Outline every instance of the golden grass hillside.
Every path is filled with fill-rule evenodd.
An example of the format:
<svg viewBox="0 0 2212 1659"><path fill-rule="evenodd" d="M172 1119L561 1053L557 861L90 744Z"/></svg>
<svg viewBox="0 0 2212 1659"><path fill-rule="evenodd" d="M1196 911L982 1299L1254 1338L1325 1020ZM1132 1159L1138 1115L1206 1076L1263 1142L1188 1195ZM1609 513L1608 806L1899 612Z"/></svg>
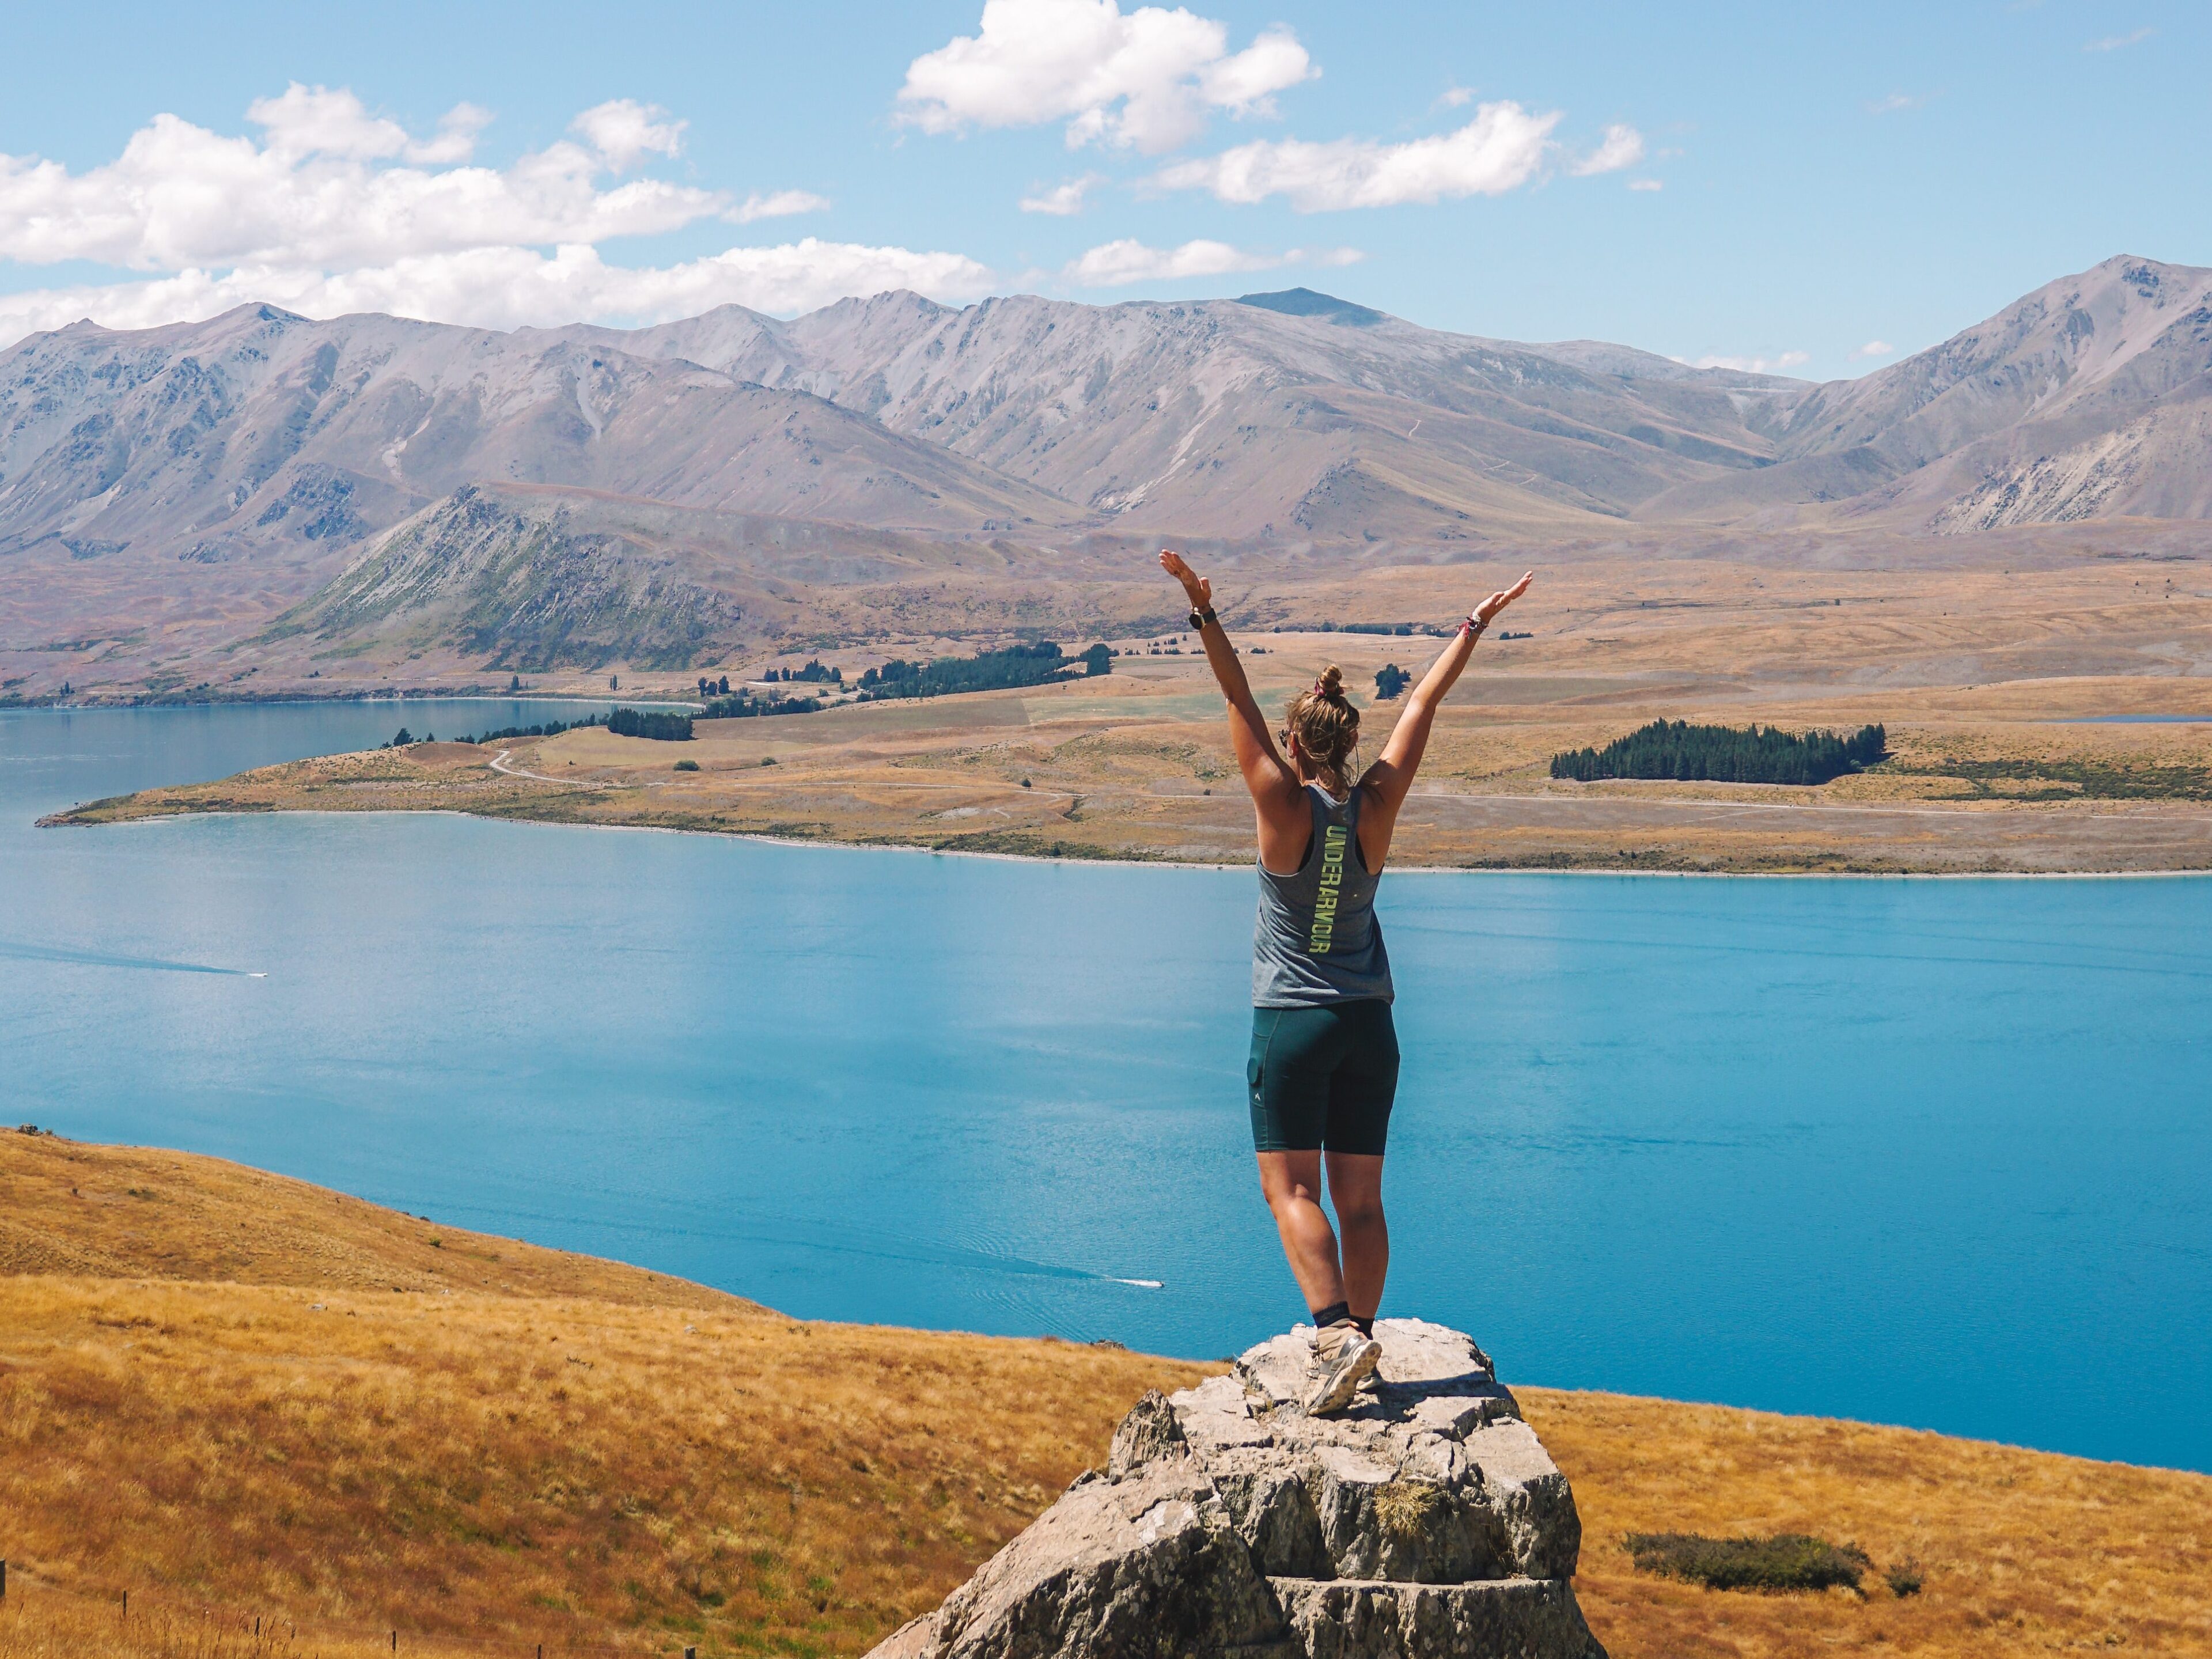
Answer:
<svg viewBox="0 0 2212 1659"><path fill-rule="evenodd" d="M1181 1387L1197 1368L1077 1346L799 1323L736 1298L623 1267L450 1231L309 1187L185 1154L105 1148L0 1133L0 1199L12 1275L0 1279L0 1546L13 1578L106 1596L123 1593L417 1634L661 1648L679 1638L710 1651L856 1652L948 1591L1102 1453L1120 1413L1148 1386Z"/></svg>
<svg viewBox="0 0 2212 1659"><path fill-rule="evenodd" d="M1204 1368L1073 1345L804 1323L662 1275L455 1231L214 1159L0 1133L0 1548L10 1564L0 1659L99 1653L154 1659L279 1659L399 1653L652 1652L852 1654L941 1596L1103 1453L1114 1421L1146 1386L1176 1387ZM2095 1463L1882 1427L1526 1388L1523 1405L1575 1485L1587 1528L1580 1592L1593 1626L1617 1659L1882 1651L1935 1656L2103 1650L2204 1655L2212 1641L2212 1478ZM1814 1532L1926 1569L1922 1595L1727 1595L1634 1575L1617 1542L1625 1531Z"/></svg>

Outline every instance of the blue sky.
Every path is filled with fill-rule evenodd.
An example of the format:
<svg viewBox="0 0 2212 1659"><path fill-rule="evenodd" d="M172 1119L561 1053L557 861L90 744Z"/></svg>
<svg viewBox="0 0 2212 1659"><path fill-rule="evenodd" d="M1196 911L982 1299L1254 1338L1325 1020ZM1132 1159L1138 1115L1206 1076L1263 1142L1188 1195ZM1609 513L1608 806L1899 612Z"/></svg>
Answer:
<svg viewBox="0 0 2212 1659"><path fill-rule="evenodd" d="M2204 159L2212 150L2212 8L2071 2L1806 7L1198 4L1180 11L1099 0L932 0L890 6L540 3L16 7L0 29L0 340L88 314L119 327L209 313L251 294L318 313L370 307L489 325L678 316L728 299L781 313L898 283L957 301L1018 289L1090 301L1216 295L1306 283L1433 326L1510 338L1604 337L1692 361L1731 360L1821 378L1855 374L1937 342L2038 285L2118 252L2212 264Z"/></svg>

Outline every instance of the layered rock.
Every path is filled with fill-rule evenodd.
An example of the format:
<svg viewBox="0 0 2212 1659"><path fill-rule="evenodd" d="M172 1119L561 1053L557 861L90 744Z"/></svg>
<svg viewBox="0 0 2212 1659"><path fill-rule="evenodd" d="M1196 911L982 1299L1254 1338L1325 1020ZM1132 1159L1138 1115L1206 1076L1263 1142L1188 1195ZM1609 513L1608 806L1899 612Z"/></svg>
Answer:
<svg viewBox="0 0 2212 1659"><path fill-rule="evenodd" d="M1375 1381L1341 1416L1313 1419L1297 1405L1312 1334L1302 1328L1248 1351L1231 1372L1170 1397L1148 1393L1116 1429L1106 1470L1088 1474L932 1614L907 1625L877 1649L871 1659L1604 1659L1572 1594L1581 1529L1571 1492L1479 1347L1464 1334L1420 1321L1388 1320L1376 1328L1384 1352Z"/></svg>

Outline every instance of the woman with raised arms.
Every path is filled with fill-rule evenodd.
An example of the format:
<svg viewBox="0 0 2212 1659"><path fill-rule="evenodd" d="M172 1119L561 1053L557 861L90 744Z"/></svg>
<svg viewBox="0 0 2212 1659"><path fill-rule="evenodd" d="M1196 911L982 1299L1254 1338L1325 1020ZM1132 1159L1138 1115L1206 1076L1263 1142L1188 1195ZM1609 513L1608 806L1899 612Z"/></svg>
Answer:
<svg viewBox="0 0 2212 1659"><path fill-rule="evenodd" d="M1467 666L1479 638L1496 615L1528 589L1534 573L1477 605L1411 695L1378 759L1352 781L1360 719L1334 665L1287 706L1279 749L1211 603L1211 586L1176 551L1162 551L1161 566L1183 586L1210 665L1228 703L1232 748L1256 810L1260 897L1254 945L1254 1019L1247 1082L1261 1188L1316 1329L1304 1405L1316 1415L1344 1410L1381 1355L1372 1331L1388 1269L1389 1243L1380 1189L1386 1136L1401 1062L1390 1010L1395 989L1373 901L1398 814L1422 758L1437 708ZM1322 1206L1323 1168L1342 1243Z"/></svg>

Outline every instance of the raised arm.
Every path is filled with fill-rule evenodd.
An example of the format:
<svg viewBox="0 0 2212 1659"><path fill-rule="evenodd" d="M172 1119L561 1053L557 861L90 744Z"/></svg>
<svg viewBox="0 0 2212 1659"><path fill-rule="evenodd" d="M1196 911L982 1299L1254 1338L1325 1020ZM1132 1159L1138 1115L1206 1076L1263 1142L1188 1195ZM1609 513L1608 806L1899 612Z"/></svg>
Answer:
<svg viewBox="0 0 2212 1659"><path fill-rule="evenodd" d="M1534 577L1530 571L1508 589L1492 593L1478 606L1410 695L1382 754L1360 781L1367 797L1361 820L1361 848L1371 868L1380 868L1395 821L1425 753L1437 709L1470 661L1476 642L1494 617L1528 590Z"/></svg>
<svg viewBox="0 0 2212 1659"><path fill-rule="evenodd" d="M1212 618L1211 582L1199 576L1178 552L1164 550L1158 557L1163 568L1182 584L1193 611L1203 619L1198 631L1211 668L1227 703L1232 747L1240 769L1261 817L1263 855L1269 852L1270 830L1294 831L1302 840L1310 828L1297 775L1279 750L1265 717L1252 692L1240 658L1218 621Z"/></svg>

